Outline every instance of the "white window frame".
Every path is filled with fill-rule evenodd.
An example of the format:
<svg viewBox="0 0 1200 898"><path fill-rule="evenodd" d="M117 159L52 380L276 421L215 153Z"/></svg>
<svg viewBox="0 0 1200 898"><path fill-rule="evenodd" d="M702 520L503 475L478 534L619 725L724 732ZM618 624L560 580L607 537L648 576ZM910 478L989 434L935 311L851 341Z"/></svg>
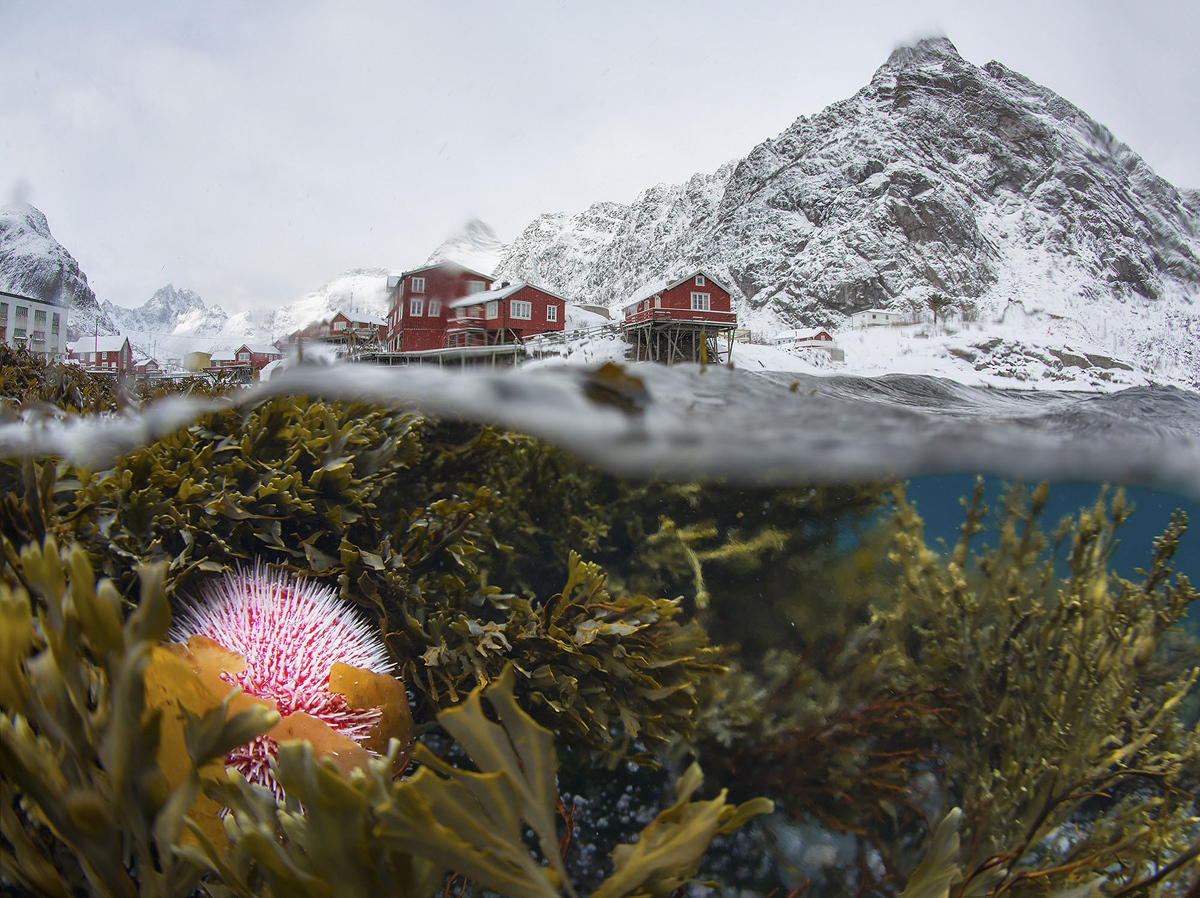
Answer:
<svg viewBox="0 0 1200 898"><path fill-rule="evenodd" d="M473 295L481 292L485 292L487 288L486 282L478 280L470 280L468 283L468 295Z"/></svg>
<svg viewBox="0 0 1200 898"><path fill-rule="evenodd" d="M512 299L510 302L510 308L509 313L511 318L517 320L532 320L532 303L528 301Z"/></svg>
<svg viewBox="0 0 1200 898"><path fill-rule="evenodd" d="M440 317L441 313L441 306L442 304L440 299L430 299L428 305L428 316L435 317Z"/></svg>
<svg viewBox="0 0 1200 898"><path fill-rule="evenodd" d="M425 291L425 278L413 276L410 280L410 292L423 294Z"/></svg>
<svg viewBox="0 0 1200 898"><path fill-rule="evenodd" d="M485 318L488 320L493 320L499 317L499 302L496 300L490 300L485 307Z"/></svg>
<svg viewBox="0 0 1200 898"><path fill-rule="evenodd" d="M699 274L695 276L695 286L706 286L706 281L703 275Z"/></svg>
<svg viewBox="0 0 1200 898"><path fill-rule="evenodd" d="M653 302L653 307L656 309L661 308L661 296L655 296Z"/></svg>
<svg viewBox="0 0 1200 898"><path fill-rule="evenodd" d="M699 292L691 292L691 310L696 311L711 311L711 307L710 294Z"/></svg>
<svg viewBox="0 0 1200 898"><path fill-rule="evenodd" d="M549 304L546 308L546 322L555 322L558 320L557 311L558 311L557 306L553 304Z"/></svg>
<svg viewBox="0 0 1200 898"><path fill-rule="evenodd" d="M424 296L416 296L410 298L409 317L423 317L424 311Z"/></svg>

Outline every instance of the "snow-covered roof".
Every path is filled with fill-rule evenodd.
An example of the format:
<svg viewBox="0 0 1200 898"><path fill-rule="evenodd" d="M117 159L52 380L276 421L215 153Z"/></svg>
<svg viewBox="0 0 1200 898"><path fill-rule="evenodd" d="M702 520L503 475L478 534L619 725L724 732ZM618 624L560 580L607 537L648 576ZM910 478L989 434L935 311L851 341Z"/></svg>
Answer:
<svg viewBox="0 0 1200 898"><path fill-rule="evenodd" d="M447 269L456 270L470 274L489 281L494 280L491 276L474 270L460 264L448 261L443 261L426 265L406 271L401 274L401 279L405 278L411 275L435 269Z"/></svg>
<svg viewBox="0 0 1200 898"><path fill-rule="evenodd" d="M209 355L210 362L232 362L236 361L236 355L232 352L222 351L224 352L214 352Z"/></svg>
<svg viewBox="0 0 1200 898"><path fill-rule="evenodd" d="M831 336L826 329L821 328L813 330L797 330L792 333L791 339L798 341L812 340L823 334L827 336Z"/></svg>
<svg viewBox="0 0 1200 898"><path fill-rule="evenodd" d="M513 283L503 287L477 293L451 301L448 305L449 308L459 308L506 298L523 288L529 287L561 301L566 302L565 298L545 289L523 281Z"/></svg>
<svg viewBox="0 0 1200 898"><path fill-rule="evenodd" d="M731 293L728 287L702 269L692 271L685 275L659 279L645 284L633 293L623 304L623 309L627 310L631 307L658 294L674 288L698 275L703 275L707 281L719 287L727 293Z"/></svg>
<svg viewBox="0 0 1200 898"><path fill-rule="evenodd" d="M84 337L67 345L69 350L79 354L101 352L115 352L121 350L129 339L122 335L107 335L103 336Z"/></svg>
<svg viewBox="0 0 1200 898"><path fill-rule="evenodd" d="M244 349L253 353L270 355L273 354L277 355L280 354L280 350L272 344L259 344L243 343L238 348L238 352Z"/></svg>
<svg viewBox="0 0 1200 898"><path fill-rule="evenodd" d="M873 308L854 313L854 315L879 314L900 317L905 317L905 313L894 310L875 308Z"/></svg>

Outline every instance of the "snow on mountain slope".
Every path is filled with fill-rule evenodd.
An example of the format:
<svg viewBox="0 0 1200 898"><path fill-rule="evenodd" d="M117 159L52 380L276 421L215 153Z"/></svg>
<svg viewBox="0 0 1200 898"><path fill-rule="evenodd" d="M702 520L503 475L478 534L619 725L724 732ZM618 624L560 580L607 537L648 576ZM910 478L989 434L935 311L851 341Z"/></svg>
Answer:
<svg viewBox="0 0 1200 898"><path fill-rule="evenodd" d="M506 248L488 225L477 219L472 219L465 224L462 229L448 238L430 255L425 264L430 265L445 261L450 261L488 276L493 272Z"/></svg>
<svg viewBox="0 0 1200 898"><path fill-rule="evenodd" d="M16 203L0 207L0 289L70 308L68 339L74 339L81 333L113 334L116 330L99 305L86 277L73 257L52 235L45 216L40 210L28 204Z"/></svg>
<svg viewBox="0 0 1200 898"><path fill-rule="evenodd" d="M575 215L542 215L513 243L499 265L497 277L534 280L574 300L617 306L642 283L703 267L734 287L741 326L764 332L799 326L839 327L855 311L879 307L914 313L936 295L949 298L955 311L1005 330L1018 318L1029 333L1066 343L1095 346L1162 379L1200 387L1200 206L1196 191L1180 191L1157 176L1141 159L1097 122L1056 94L995 62L979 68L963 60L948 39L929 39L896 51L858 94L790 127L712 175L646 191L633 204L601 203Z"/></svg>
<svg viewBox="0 0 1200 898"><path fill-rule="evenodd" d="M270 334L267 343L313 323L330 318L339 311L349 314L361 314L383 319L387 316L388 278L394 273L385 268L365 268L348 271L314 291L288 305L268 313L264 316L263 331Z"/></svg>

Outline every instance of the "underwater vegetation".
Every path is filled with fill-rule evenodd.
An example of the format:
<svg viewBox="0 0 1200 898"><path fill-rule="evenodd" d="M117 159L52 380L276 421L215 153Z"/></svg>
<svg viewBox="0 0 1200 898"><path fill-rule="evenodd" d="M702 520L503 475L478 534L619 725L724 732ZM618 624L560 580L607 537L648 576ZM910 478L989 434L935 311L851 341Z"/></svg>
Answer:
<svg viewBox="0 0 1200 898"><path fill-rule="evenodd" d="M1113 575L1105 563L1129 510L1119 492L1047 532L1041 520L1046 488L1014 489L994 512L969 497L957 545L927 545L920 517L896 484L745 488L717 483L629 483L590 467L544 442L473 423L434 420L407 409L296 396L241 403L233 393L228 405L95 471L51 457L0 459L0 852L3 886L54 895L459 894L669 896L707 879L727 891L932 897L991 895L1200 895L1200 750L1197 640L1177 627L1197 593L1171 566L1186 521L1180 516L1147 553L1146 574L1134 582ZM333 691L392 715L394 741L377 737L356 763L340 765L328 735L278 739L268 761L276 791L227 768L226 759L281 725L281 706L222 693L244 659L214 652L187 625L226 579L255 571L337 598L385 649L392 700L339 679ZM143 401L103 382L78 403L30 358L3 374L4 415L104 413ZM610 814L594 802L585 821L562 796L628 794L634 782L653 782L646 813ZM735 873L717 857L731 839L765 859L758 872ZM815 833L839 849L788 846ZM598 848L599 860L583 875L581 858Z"/></svg>

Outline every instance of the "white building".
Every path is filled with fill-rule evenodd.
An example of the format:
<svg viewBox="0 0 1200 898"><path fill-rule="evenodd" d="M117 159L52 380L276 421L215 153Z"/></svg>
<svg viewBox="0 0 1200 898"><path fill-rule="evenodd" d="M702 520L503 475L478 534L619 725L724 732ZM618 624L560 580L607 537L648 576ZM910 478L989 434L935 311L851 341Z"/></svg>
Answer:
<svg viewBox="0 0 1200 898"><path fill-rule="evenodd" d="M12 347L24 347L40 358L46 360L64 357L68 353L66 340L69 308L13 293L0 291L0 341Z"/></svg>
<svg viewBox="0 0 1200 898"><path fill-rule="evenodd" d="M881 309L868 309L851 315L851 328L862 328L874 326L880 326L899 325L911 323L909 317L903 313Z"/></svg>

